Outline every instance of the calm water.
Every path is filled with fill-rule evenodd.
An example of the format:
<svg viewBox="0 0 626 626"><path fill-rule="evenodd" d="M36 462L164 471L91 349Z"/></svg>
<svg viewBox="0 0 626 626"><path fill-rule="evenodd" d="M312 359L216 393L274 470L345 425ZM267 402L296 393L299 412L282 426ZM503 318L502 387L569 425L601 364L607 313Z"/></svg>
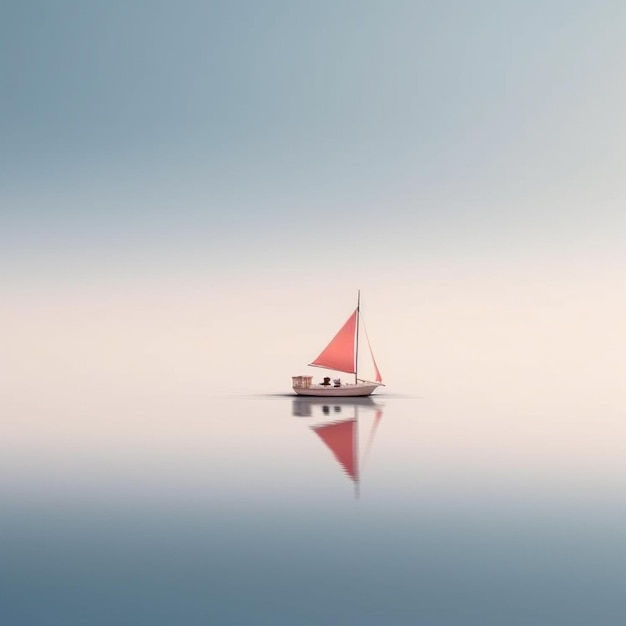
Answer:
<svg viewBox="0 0 626 626"><path fill-rule="evenodd" d="M453 399L430 399L378 395L370 401L308 401L288 396L249 396L186 402L114 401L35 411L3 422L5 434L0 465L2 565L0 615L3 625L161 624L348 625L609 625L626 623L626 503L626 430L622 415L559 407L519 407Z"/></svg>

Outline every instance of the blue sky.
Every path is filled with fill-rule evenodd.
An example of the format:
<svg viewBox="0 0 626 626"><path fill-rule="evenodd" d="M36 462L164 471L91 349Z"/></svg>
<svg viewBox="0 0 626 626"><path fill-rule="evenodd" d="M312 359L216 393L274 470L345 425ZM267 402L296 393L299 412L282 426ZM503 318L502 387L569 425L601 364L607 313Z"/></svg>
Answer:
<svg viewBox="0 0 626 626"><path fill-rule="evenodd" d="M242 255L263 250L262 239L296 253L288 238L301 237L311 248L327 237L333 262L359 251L323 224L328 220L392 253L400 248L405 263L414 247L447 255L460 248L477 255L488 242L500 249L567 245L568 236L580 245L586 234L616 246L614 230L622 224L626 80L624 76L626 10L620 2L341 2L113 2L11 2L3 4L0 39L4 93L0 110L3 248L29 252L87 251L144 247L174 256L180 249L241 246Z"/></svg>

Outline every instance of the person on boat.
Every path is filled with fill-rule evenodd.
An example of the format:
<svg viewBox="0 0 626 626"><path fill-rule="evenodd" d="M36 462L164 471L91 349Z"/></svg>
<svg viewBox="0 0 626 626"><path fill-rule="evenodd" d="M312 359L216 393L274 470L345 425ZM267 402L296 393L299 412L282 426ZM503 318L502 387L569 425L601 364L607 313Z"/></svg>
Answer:
<svg viewBox="0 0 626 626"><path fill-rule="evenodd" d="M333 378L333 383L335 388L337 388L341 386L341 380L338 378L334 379Z"/></svg>
<svg viewBox="0 0 626 626"><path fill-rule="evenodd" d="M324 386L330 386L330 377L324 377L323 381L321 384Z"/></svg>

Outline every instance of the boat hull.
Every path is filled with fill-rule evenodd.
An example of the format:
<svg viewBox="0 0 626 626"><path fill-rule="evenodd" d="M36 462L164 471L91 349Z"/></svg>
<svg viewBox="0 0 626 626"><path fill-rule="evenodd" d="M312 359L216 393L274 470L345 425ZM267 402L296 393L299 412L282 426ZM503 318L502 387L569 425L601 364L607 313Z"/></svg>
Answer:
<svg viewBox="0 0 626 626"><path fill-rule="evenodd" d="M328 397L362 397L371 395L379 385L375 383L365 382L350 384L344 383L339 387L319 385L312 385L306 388L300 387L293 387L293 391L298 395L303 396Z"/></svg>

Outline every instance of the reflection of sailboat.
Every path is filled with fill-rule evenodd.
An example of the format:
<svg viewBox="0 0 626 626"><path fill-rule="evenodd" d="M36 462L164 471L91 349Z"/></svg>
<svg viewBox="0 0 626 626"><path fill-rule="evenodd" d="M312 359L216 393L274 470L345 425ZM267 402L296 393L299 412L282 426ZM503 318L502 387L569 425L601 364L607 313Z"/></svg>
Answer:
<svg viewBox="0 0 626 626"><path fill-rule="evenodd" d="M332 385L330 377L324 377L324 384L312 384L312 376L293 376L293 389L296 394L306 396L339 397L348 397L369 396L378 386L382 385L382 378L375 361L371 347L368 340L369 351L374 370L376 382L359 379L358 373L359 328L361 323L360 302L360 291L356 309L324 350L310 365L347 373L354 373L355 377L354 383L346 383L334 378Z"/></svg>
<svg viewBox="0 0 626 626"><path fill-rule="evenodd" d="M305 417L316 417L321 412L325 421L309 426L330 450L345 472L355 485L355 492L358 496L361 473L363 467L368 456L383 414L382 406L376 403L370 398L362 398L339 404L339 400L332 404L320 398L312 398L302 399L298 398L293 404L293 415ZM367 408L375 410L374 418L364 450L363 457L359 457L359 420L363 421L363 415L359 416L359 411ZM345 418L342 414L345 407L351 416Z"/></svg>
<svg viewBox="0 0 626 626"><path fill-rule="evenodd" d="M313 397L294 397L292 403L292 415L302 417L314 417L320 414L327 415L331 413L339 413L346 409L358 407L366 407L378 409L383 408L371 397L357 397L332 399L311 396Z"/></svg>

